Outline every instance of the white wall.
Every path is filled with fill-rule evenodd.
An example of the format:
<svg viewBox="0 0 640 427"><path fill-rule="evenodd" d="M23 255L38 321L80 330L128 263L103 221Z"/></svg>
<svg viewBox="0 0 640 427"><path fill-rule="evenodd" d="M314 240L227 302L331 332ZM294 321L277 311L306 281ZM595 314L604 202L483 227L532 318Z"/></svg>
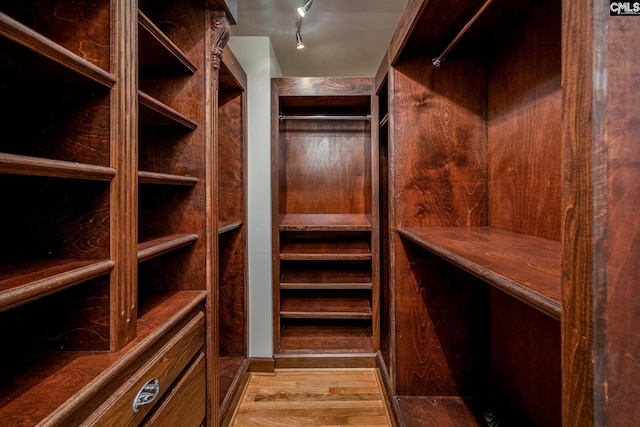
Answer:
<svg viewBox="0 0 640 427"><path fill-rule="evenodd" d="M239 36L230 38L229 46L247 75L248 141L248 257L249 353L249 357L273 357L273 352L271 233L271 140L271 121L270 79L281 75L280 68L268 37Z"/></svg>

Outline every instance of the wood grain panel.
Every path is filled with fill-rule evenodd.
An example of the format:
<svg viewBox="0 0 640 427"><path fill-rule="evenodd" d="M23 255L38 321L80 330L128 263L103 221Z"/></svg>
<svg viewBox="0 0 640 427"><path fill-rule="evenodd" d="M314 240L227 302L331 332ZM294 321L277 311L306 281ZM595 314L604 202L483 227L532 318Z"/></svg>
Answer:
<svg viewBox="0 0 640 427"><path fill-rule="evenodd" d="M504 406L516 408L523 413L524 419L533 426L561 426L561 386L560 325L558 321L545 316L496 289L490 289L491 344L491 364L492 380L496 400L501 401Z"/></svg>
<svg viewBox="0 0 640 427"><path fill-rule="evenodd" d="M4 175L0 179L5 199L13 208L0 210L0 230L3 236L3 243L0 248L0 255L5 262L9 260L60 259L68 258L85 259L109 259L109 183L90 182L78 180L53 179Z"/></svg>
<svg viewBox="0 0 640 427"><path fill-rule="evenodd" d="M110 162L110 123L111 117L109 91L96 85L86 86L39 84L30 81L26 84L16 83L9 85L3 85L0 89L0 96L12 107L5 110L0 118L0 124L3 128L3 137L0 141L0 151L7 153L66 161L106 167L112 166Z"/></svg>
<svg viewBox="0 0 640 427"><path fill-rule="evenodd" d="M13 355L7 353L6 357L10 360L18 354L24 355L35 350L62 350L107 351L109 347L109 301L108 276L103 276L78 286L58 292L4 313L2 320L4 325L21 325L20 329L5 328L3 339L8 348L15 349ZM23 364L27 361L12 360L13 363Z"/></svg>
<svg viewBox="0 0 640 427"><path fill-rule="evenodd" d="M606 175L607 199L606 218L601 218L607 240L606 246L598 250L595 271L598 276L601 268L607 273L599 278L606 283L606 292L600 287L603 283L596 283L596 297L600 306L606 301L606 313L602 323L594 316L594 327L598 334L606 333L606 347L596 357L596 370L603 369L606 359L606 373L599 373L596 379L604 391L603 411L609 425L633 424L640 416L640 368L636 362L640 356L640 341L636 332L640 313L640 303L637 296L637 285L640 280L640 266L637 260L640 255L640 192L637 187L640 180L640 150L638 144L640 140L640 116L637 109L638 97L637 87L640 83L638 68L640 29L625 17L612 17L598 22L598 28L604 35L604 29L608 27L608 94L606 122L600 122L606 131L606 137L597 143L596 150L606 153Z"/></svg>
<svg viewBox="0 0 640 427"><path fill-rule="evenodd" d="M162 426L168 427L179 425L186 427L199 427L205 418L206 412L206 398L205 363L204 355L202 352L188 369L166 398L158 409L154 412L149 420L145 422L145 426L161 427Z"/></svg>
<svg viewBox="0 0 640 427"><path fill-rule="evenodd" d="M246 232L244 227L220 236L219 243L218 290L219 354L223 356L233 356L246 355L247 349L247 326L246 319L247 315L246 300L247 289L246 278Z"/></svg>
<svg viewBox="0 0 640 427"><path fill-rule="evenodd" d="M412 226L419 227L436 226L474 226L485 225L487 220L487 148L484 103L484 77L482 64L472 60L450 62L439 68L434 68L430 63L430 58L417 56L404 62L394 70L394 108L393 137L396 142L393 149L392 172L397 227Z"/></svg>
<svg viewBox="0 0 640 427"><path fill-rule="evenodd" d="M397 240L395 296L397 309L395 313L397 390L397 395L420 396L464 396L481 394L487 390L489 356L488 351L489 335L488 300L487 287L476 278L409 242Z"/></svg>
<svg viewBox="0 0 640 427"><path fill-rule="evenodd" d="M237 220L244 217L244 182L245 178L244 163L245 149L244 145L243 104L243 96L235 91L230 94L233 98L228 99L226 103L218 107L218 126L217 130L218 144L218 176L218 220Z"/></svg>
<svg viewBox="0 0 640 427"><path fill-rule="evenodd" d="M586 319L593 319L595 284L593 257L594 221L592 217L596 201L593 184L593 170L601 171L602 156L593 152L593 139L600 136L593 123L594 94L593 90L594 74L594 9L583 3L564 1L562 20L563 41L562 46L563 112L563 201L562 316L562 422L564 426L571 427L593 426L595 410L594 363L594 331L592 322ZM599 394L603 390L598 386Z"/></svg>
<svg viewBox="0 0 640 427"><path fill-rule="evenodd" d="M489 225L554 240L560 240L561 226L561 125L560 44L560 2L548 0L540 3L526 21L520 23L497 50L489 66L488 103L489 177Z"/></svg>
<svg viewBox="0 0 640 427"><path fill-rule="evenodd" d="M53 41L106 71L110 70L111 3L105 0L84 2L61 2L57 0L45 0L24 2L19 0L7 0L2 3L0 10L23 24L49 38Z"/></svg>
<svg viewBox="0 0 640 427"><path fill-rule="evenodd" d="M331 99L339 101L341 97L364 97L368 98L372 93L373 78L331 77L311 77L306 79L292 78L282 78L278 79L277 84L279 96L284 97L306 97L305 104L309 101L309 97L318 99L323 96L322 103L326 105L331 105ZM354 102L351 99L349 103Z"/></svg>
<svg viewBox="0 0 640 427"><path fill-rule="evenodd" d="M430 396L420 397L401 396L396 399L401 412L402 425L406 427L487 427L487 422L484 415L490 416L491 405L487 400L471 398Z"/></svg>
<svg viewBox="0 0 640 427"><path fill-rule="evenodd" d="M365 177L366 160L365 156L366 126L362 121L324 121L288 121L284 123L285 129L281 130L286 139L286 207L284 212L301 214L360 213L367 212L365 205L366 182Z"/></svg>

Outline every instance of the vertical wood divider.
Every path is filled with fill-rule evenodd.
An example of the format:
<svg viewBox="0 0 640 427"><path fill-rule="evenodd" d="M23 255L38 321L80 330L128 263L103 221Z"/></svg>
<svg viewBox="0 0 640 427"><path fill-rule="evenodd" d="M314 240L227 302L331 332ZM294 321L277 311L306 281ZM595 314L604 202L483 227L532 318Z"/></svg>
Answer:
<svg viewBox="0 0 640 427"><path fill-rule="evenodd" d="M113 25L112 30L112 60L111 71L115 76L117 81L112 90L111 145L111 165L116 171L116 175L111 184L111 207L110 211L111 225L110 237L111 257L115 264L111 277L110 327L111 331L110 347L112 351L118 351L136 337L137 313L137 187L137 149L138 127L137 100L138 83L137 78L138 65L137 44L137 2L128 0L117 0L112 2Z"/></svg>

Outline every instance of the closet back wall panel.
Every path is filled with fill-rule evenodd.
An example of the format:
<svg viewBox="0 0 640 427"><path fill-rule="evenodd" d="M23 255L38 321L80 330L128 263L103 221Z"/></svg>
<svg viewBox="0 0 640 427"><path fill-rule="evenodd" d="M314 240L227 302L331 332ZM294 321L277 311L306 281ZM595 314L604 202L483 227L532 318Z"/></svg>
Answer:
<svg viewBox="0 0 640 427"><path fill-rule="evenodd" d="M316 121L300 120L285 121L286 147L286 212L299 214L362 213L369 212L370 208L365 205L365 185L369 183L365 177L366 166L365 147L368 122L361 121L327 120Z"/></svg>
<svg viewBox="0 0 640 427"><path fill-rule="evenodd" d="M410 174L402 171L392 171L398 189L394 198L403 203L397 203L396 216L401 222L397 227L458 226L486 226L487 210L487 147L485 115L483 64L473 60L465 60L446 62L439 68L431 66L431 55L416 55L395 67L395 92L393 109L397 112L393 127L394 139L405 141L393 147L396 164L418 172Z"/></svg>
<svg viewBox="0 0 640 427"><path fill-rule="evenodd" d="M489 66L488 117L489 163L489 222L491 226L553 240L560 240L561 230L561 158L560 154L561 140L562 95L560 77L561 54L559 44L552 41L560 39L560 2L543 1L526 20L516 27L495 52Z"/></svg>

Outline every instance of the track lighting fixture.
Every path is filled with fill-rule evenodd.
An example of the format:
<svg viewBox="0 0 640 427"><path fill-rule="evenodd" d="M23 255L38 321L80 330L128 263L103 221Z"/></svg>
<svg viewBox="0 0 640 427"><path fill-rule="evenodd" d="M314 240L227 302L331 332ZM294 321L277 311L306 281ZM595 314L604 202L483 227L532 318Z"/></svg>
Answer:
<svg viewBox="0 0 640 427"><path fill-rule="evenodd" d="M298 20L297 24L296 39L297 45L297 49L302 49L305 47L301 37L300 28L301 24L301 20Z"/></svg>
<svg viewBox="0 0 640 427"><path fill-rule="evenodd" d="M309 10L312 4L313 0L309 0L302 6L297 8L297 11L300 16L301 17L305 17L306 14Z"/></svg>
<svg viewBox="0 0 640 427"><path fill-rule="evenodd" d="M303 42L299 31L297 31L296 34L297 45L297 49L302 49L305 47Z"/></svg>

